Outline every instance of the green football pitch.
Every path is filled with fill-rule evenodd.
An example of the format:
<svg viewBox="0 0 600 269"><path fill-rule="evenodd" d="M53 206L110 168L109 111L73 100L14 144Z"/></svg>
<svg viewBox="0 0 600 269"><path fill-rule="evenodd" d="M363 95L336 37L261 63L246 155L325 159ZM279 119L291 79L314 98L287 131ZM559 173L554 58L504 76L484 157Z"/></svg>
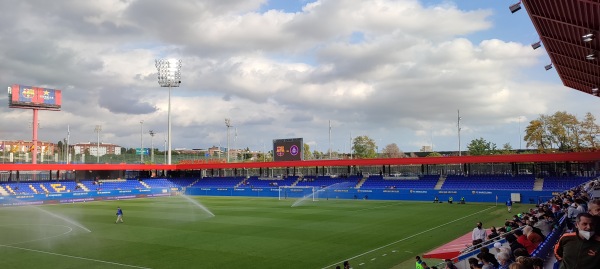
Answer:
<svg viewBox="0 0 600 269"><path fill-rule="evenodd" d="M335 200L303 201L292 207L297 200L279 200L275 198L219 197L196 197L170 196L170 197L39 206L8 207L0 208L0 263L3 268L250 268L334 268L348 259L353 268L414 268L414 257L471 231L477 221L482 221L486 227L493 224L500 225L510 216L503 205L485 204L435 204L428 202L357 200ZM117 205L124 210L124 223L115 224ZM514 211L527 209L529 205L517 205ZM430 264L436 264L440 260L432 260Z"/></svg>

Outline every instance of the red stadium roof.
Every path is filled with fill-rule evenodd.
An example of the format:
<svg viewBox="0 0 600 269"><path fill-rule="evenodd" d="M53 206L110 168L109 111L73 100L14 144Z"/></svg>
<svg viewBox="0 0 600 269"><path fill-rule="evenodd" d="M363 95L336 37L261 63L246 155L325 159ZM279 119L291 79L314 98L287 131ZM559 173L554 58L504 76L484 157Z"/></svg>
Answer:
<svg viewBox="0 0 600 269"><path fill-rule="evenodd" d="M230 169L288 167L344 166L369 166L392 165L448 164L483 163L521 163L534 162L538 163L549 162L596 162L600 161L600 152L580 152L578 153L527 154L505 155L468 156L432 157L402 158L370 159L336 160L317 160L295 161L267 162L223 163L211 163L164 165L124 164L6 164L0 164L0 170L6 171L61 170L87 170L91 171L104 170L183 170L206 169Z"/></svg>
<svg viewBox="0 0 600 269"><path fill-rule="evenodd" d="M597 89L600 85L600 0L523 0L522 2L530 17L550 58L562 81L565 86L593 95L592 89ZM594 35L590 40L584 41L584 35ZM588 55L593 55L587 60ZM595 95L600 96L600 92Z"/></svg>

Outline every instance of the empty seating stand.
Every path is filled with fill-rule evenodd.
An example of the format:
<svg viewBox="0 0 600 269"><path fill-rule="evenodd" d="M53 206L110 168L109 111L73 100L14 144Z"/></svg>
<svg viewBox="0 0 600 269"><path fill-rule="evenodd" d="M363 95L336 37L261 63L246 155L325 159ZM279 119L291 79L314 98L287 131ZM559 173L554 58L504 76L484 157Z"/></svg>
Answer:
<svg viewBox="0 0 600 269"><path fill-rule="evenodd" d="M371 175L363 184L360 189L433 189L439 180L439 176L427 176L415 178L414 177L408 178L385 178L381 176L377 175Z"/></svg>
<svg viewBox="0 0 600 269"><path fill-rule="evenodd" d="M215 187L228 188L232 188L241 183L245 180L245 177L204 177L191 186L192 187Z"/></svg>
<svg viewBox="0 0 600 269"><path fill-rule="evenodd" d="M474 189L493 190L533 190L535 179L533 175L520 175L516 176L508 175L477 175L473 176L455 175L448 175L443 185L442 189L453 190L470 190Z"/></svg>
<svg viewBox="0 0 600 269"><path fill-rule="evenodd" d="M593 179L593 177L566 176L560 177L545 177L544 179L543 190L552 191L560 191L567 190L580 185L584 183Z"/></svg>
<svg viewBox="0 0 600 269"><path fill-rule="evenodd" d="M308 186L317 187L334 187L338 185L346 187L350 185L353 187L358 183L358 177L354 176L344 177L319 176L306 176L300 180L295 186L300 186L304 187Z"/></svg>

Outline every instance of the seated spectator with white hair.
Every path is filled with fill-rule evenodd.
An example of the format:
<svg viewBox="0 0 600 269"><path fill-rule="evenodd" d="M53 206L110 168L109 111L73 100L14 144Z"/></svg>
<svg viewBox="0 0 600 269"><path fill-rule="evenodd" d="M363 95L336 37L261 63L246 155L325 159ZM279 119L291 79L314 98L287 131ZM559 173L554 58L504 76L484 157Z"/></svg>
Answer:
<svg viewBox="0 0 600 269"><path fill-rule="evenodd" d="M508 269L510 264L513 262L510 259L510 254L507 252L506 252L503 251L496 254L496 259L498 260L499 264L498 269Z"/></svg>
<svg viewBox="0 0 600 269"><path fill-rule="evenodd" d="M588 204L588 213L589 213L593 216L600 216L600 199L593 199L595 200L591 200Z"/></svg>

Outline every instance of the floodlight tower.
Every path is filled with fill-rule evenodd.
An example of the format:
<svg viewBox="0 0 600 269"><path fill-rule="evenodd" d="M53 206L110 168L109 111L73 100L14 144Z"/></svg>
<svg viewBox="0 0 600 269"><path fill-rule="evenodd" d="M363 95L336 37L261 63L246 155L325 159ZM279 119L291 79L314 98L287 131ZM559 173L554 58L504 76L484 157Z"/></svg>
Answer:
<svg viewBox="0 0 600 269"><path fill-rule="evenodd" d="M141 144L140 151L140 163L143 164L144 162L144 154L145 152L143 146L143 125L144 121L142 119L140 122L141 126L140 133L140 140Z"/></svg>
<svg viewBox="0 0 600 269"><path fill-rule="evenodd" d="M152 130L150 130L149 133L151 137L151 162L153 165L154 161L154 155L153 142L153 138L155 134L156 133Z"/></svg>
<svg viewBox="0 0 600 269"><path fill-rule="evenodd" d="M161 87L169 87L168 110L168 130L167 134L168 152L168 157L167 164L171 165L171 147L172 143L171 130L171 87L179 87L181 80L181 73L182 61L179 59L158 59L154 62L158 71L158 82Z"/></svg>

